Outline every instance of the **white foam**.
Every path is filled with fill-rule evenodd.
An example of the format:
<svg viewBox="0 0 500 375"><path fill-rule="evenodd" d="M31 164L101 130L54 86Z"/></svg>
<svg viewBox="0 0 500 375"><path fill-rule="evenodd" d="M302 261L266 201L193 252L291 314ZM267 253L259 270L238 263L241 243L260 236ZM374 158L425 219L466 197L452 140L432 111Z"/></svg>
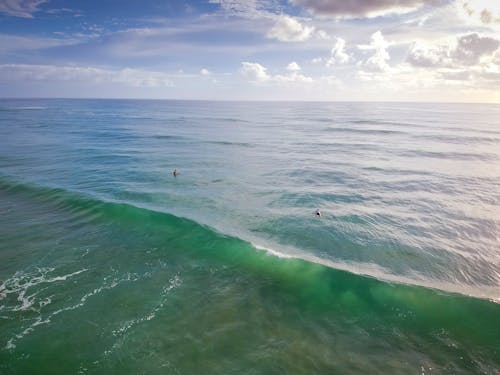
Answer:
<svg viewBox="0 0 500 375"><path fill-rule="evenodd" d="M43 268L37 268L35 272L28 273L21 271L16 272L12 277L4 281L0 286L0 300L4 299L10 294L17 294L16 300L20 303L19 305L10 307L6 305L1 305L1 310L12 311L17 311L34 310L34 306L36 302L36 296L40 291L30 295L27 295L28 290L32 287L47 283L51 283L64 281L83 272L87 272L87 269L83 269L61 276L47 277L48 273L53 272L56 268L48 267ZM38 307L42 307L51 302L50 298L46 298L38 304Z"/></svg>
<svg viewBox="0 0 500 375"><path fill-rule="evenodd" d="M155 318L158 311L163 308L166 301L166 298L170 291L177 287L181 285L182 281L177 274L170 279L168 284L163 287L162 290L160 301L150 312L140 318L127 321L124 325L117 329L112 331L114 336L120 336L127 332L131 328L136 325L146 321L149 321Z"/></svg>
<svg viewBox="0 0 500 375"><path fill-rule="evenodd" d="M345 262L322 258L309 253L302 252L293 248L287 248L283 251L277 250L268 246L264 246L253 243L252 244L257 250L264 251L268 254L279 258L290 259L299 259L334 269L345 271L353 274L371 277L382 281L423 287L431 289L440 290L449 293L456 293L471 297L485 299L489 300L496 303L500 303L500 289L493 286L474 286L436 280L429 280L422 275L415 272L406 276L393 274L390 270L376 264L371 263L349 262Z"/></svg>
<svg viewBox="0 0 500 375"><path fill-rule="evenodd" d="M141 276L136 273L127 273L123 278L111 278L111 276L103 277L104 285L94 289L82 296L79 302L73 305L64 307L54 311L47 316L43 317L40 309L48 305L52 302L52 295L39 301L35 298L40 291L28 296L25 295L30 287L46 283L51 283L65 281L70 278L88 270L84 269L60 276L47 277L47 274L55 270L54 268L37 268L36 272L32 273L18 272L0 286L7 297L7 294L18 293L17 299L21 304L17 306L4 309L13 312L31 310L39 312L39 314L32 322L29 326L9 340L7 344L8 348L15 348L15 341L19 340L34 331L37 326L50 323L52 318L64 312L74 310L84 306L87 300L93 296L97 295L106 290L112 289L124 282L140 280ZM148 320L152 319L155 316L147 316ZM38 309L35 308L35 302L37 303ZM164 290L170 291L171 287Z"/></svg>
<svg viewBox="0 0 500 375"><path fill-rule="evenodd" d="M16 306L8 306L2 305L1 309L7 312L16 312L30 310L39 312L39 315L34 318L30 325L21 332L14 335L8 342L5 349L12 349L16 347L14 343L34 331L37 326L50 323L52 317L64 311L73 309L84 303L81 303L77 306L73 306L55 311L47 317L42 317L41 309L52 302L52 296L46 297L37 302L36 296L43 290L47 289L47 287L40 290L28 296L26 295L29 289L34 286L38 286L45 283L51 283L63 281L88 270L84 269L60 276L48 277L46 275L56 269L47 266L46 268L37 268L35 272L30 273L22 272L16 272L12 277L8 279L1 285L2 295L4 299L8 294L18 294L16 300L21 303ZM37 304L38 308L35 308L35 303ZM5 319L12 319L6 316Z"/></svg>
<svg viewBox="0 0 500 375"><path fill-rule="evenodd" d="M16 348L16 346L13 342L13 339L10 339L7 343L5 347L6 350L8 350Z"/></svg>
<svg viewBox="0 0 500 375"><path fill-rule="evenodd" d="M4 283L3 282L0 286L0 301L4 299L5 297L6 299L7 294L6 287Z"/></svg>
<svg viewBox="0 0 500 375"><path fill-rule="evenodd" d="M293 255L288 254L275 250L271 248L266 247L252 243L252 244L255 248L259 250L264 251L270 255L275 256L281 258L289 258L293 259L298 257L295 256L291 256Z"/></svg>
<svg viewBox="0 0 500 375"><path fill-rule="evenodd" d="M65 281L67 278L72 277L83 272L85 272L89 269L83 269L78 271L62 276L58 276L44 281L44 282L49 283L57 281Z"/></svg>

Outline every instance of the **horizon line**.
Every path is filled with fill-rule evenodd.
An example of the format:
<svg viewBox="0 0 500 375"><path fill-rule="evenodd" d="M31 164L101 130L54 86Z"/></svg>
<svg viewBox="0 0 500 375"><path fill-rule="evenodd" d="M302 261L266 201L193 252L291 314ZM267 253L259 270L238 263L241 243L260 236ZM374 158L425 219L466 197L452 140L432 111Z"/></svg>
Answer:
<svg viewBox="0 0 500 375"><path fill-rule="evenodd" d="M45 97L13 96L15 97L0 97L0 100L102 100L147 101L163 101L208 102L219 102L248 103L384 103L421 104L464 104L487 105L500 105L500 102L490 101L492 102L485 102L479 101L475 102L457 101L426 101L404 100L326 100L300 100L292 99L288 100L282 99L272 99L268 100L258 99L206 99L184 98L144 98L122 97L53 97L49 96Z"/></svg>

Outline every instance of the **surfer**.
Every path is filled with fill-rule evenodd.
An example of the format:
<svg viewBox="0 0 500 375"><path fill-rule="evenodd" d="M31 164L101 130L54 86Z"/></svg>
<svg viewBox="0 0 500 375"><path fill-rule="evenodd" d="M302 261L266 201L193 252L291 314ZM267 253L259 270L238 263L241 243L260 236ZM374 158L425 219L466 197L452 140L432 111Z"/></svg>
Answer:
<svg viewBox="0 0 500 375"><path fill-rule="evenodd" d="M178 172L176 171L178 170L174 169L173 174L174 177L177 177Z"/></svg>
<svg viewBox="0 0 500 375"><path fill-rule="evenodd" d="M318 208L315 212L315 216L320 217L321 217L321 212Z"/></svg>

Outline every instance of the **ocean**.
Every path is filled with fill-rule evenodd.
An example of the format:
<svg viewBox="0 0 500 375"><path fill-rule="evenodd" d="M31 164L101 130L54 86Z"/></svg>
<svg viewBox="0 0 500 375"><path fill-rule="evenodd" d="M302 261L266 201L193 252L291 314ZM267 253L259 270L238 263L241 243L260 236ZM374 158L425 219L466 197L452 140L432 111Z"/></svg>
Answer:
<svg viewBox="0 0 500 375"><path fill-rule="evenodd" d="M2 99L0 103L0 374L448 374L500 374L500 105L482 104L239 102L124 100Z"/></svg>

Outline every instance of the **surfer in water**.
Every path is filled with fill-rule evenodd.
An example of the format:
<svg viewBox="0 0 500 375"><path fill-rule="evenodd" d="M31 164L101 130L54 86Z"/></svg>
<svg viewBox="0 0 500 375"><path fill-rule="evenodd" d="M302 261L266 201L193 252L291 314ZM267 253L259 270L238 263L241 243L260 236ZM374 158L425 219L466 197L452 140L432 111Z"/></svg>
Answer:
<svg viewBox="0 0 500 375"><path fill-rule="evenodd" d="M177 177L178 172L176 171L178 170L174 169L173 174L174 177Z"/></svg>
<svg viewBox="0 0 500 375"><path fill-rule="evenodd" d="M321 211L318 209L317 209L314 214L315 214L316 217L321 217Z"/></svg>

